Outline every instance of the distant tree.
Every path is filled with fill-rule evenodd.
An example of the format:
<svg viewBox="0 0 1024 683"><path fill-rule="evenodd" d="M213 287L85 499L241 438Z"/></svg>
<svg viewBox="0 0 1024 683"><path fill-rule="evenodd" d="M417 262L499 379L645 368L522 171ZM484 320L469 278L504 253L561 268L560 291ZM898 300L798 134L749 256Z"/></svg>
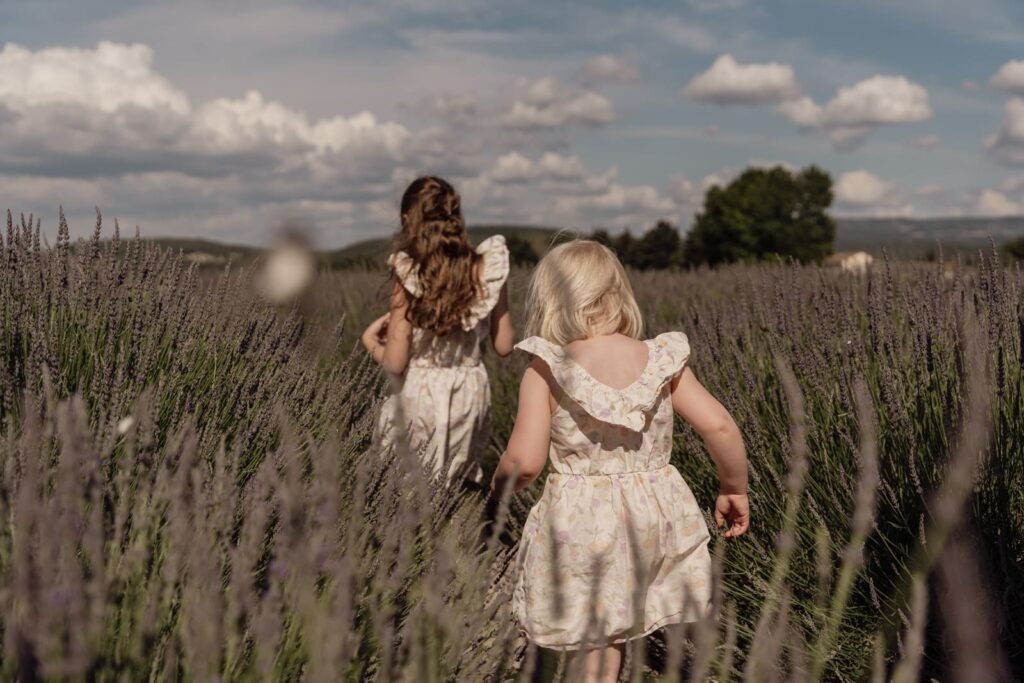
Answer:
<svg viewBox="0 0 1024 683"><path fill-rule="evenodd" d="M552 239L551 246L553 247L577 239L578 235L576 232L568 230L561 230L556 232Z"/></svg>
<svg viewBox="0 0 1024 683"><path fill-rule="evenodd" d="M536 264L539 260L538 254L534 248L529 242L518 235L514 234L506 235L506 244L509 251L509 257L512 264L519 266L531 266Z"/></svg>
<svg viewBox="0 0 1024 683"><path fill-rule="evenodd" d="M635 259L636 241L633 237L628 227L623 233L613 240L611 247L616 253L619 259L624 265L631 266L635 266Z"/></svg>
<svg viewBox="0 0 1024 683"><path fill-rule="evenodd" d="M645 233L636 243L633 249L632 260L632 266L641 269L665 269L676 263L683 241L676 227L667 222L662 220Z"/></svg>
<svg viewBox="0 0 1024 683"><path fill-rule="evenodd" d="M687 237L682 256L687 265L710 264L792 257L802 262L819 261L833 252L836 225L827 212L833 200L832 181L828 173L813 165L794 174L781 166L770 169L749 168L726 187L714 186L707 191L704 205Z"/></svg>
<svg viewBox="0 0 1024 683"><path fill-rule="evenodd" d="M614 240L606 229L597 229L591 234L590 239L610 248L614 248Z"/></svg>
<svg viewBox="0 0 1024 683"><path fill-rule="evenodd" d="M1002 249L1005 254L1013 259L1024 260L1024 238L1018 238L1007 242L1003 245Z"/></svg>

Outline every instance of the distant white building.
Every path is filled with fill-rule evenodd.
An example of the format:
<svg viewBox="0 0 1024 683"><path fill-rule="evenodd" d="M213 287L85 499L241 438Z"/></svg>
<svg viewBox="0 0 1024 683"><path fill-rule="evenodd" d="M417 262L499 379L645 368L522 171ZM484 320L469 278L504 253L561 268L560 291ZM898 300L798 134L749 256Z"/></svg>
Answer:
<svg viewBox="0 0 1024 683"><path fill-rule="evenodd" d="M860 275L865 274L873 262L873 257L865 251L858 251L856 252L839 252L831 255L825 259L825 266L838 268L844 271Z"/></svg>

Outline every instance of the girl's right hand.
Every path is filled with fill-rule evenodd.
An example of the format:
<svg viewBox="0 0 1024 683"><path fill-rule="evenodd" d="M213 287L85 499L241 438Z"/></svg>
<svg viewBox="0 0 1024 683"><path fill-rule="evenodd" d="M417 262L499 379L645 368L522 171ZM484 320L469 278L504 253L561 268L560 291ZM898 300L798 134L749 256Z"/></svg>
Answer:
<svg viewBox="0 0 1024 683"><path fill-rule="evenodd" d="M715 508L715 519L719 529L728 521L728 527L725 533L725 538L735 538L745 533L749 527L749 503L747 494L730 494L720 493L716 499Z"/></svg>
<svg viewBox="0 0 1024 683"><path fill-rule="evenodd" d="M372 353L376 347L385 344L388 324L391 313L386 313L374 321L367 327L362 336L361 340L366 350Z"/></svg>

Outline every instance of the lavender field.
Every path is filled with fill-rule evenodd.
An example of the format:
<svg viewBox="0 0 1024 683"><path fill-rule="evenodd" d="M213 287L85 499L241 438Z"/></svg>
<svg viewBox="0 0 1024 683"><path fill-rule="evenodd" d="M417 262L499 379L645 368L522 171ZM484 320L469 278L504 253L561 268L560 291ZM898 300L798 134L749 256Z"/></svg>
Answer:
<svg viewBox="0 0 1024 683"><path fill-rule="evenodd" d="M98 227L94 240L71 244L65 225L50 249L34 224L9 217L0 260L0 678L7 680L186 681L499 681L560 680L564 662L525 646L508 614L516 535L537 489L515 496L488 535L483 499L472 493L453 497L423 478L409 454L373 452L369 436L385 381L355 342L359 330L384 309L385 272L358 270L322 272L309 293L293 306L271 306L253 292L251 267L206 274L173 253ZM878 260L863 278L812 266L733 266L711 271L632 273L650 334L680 328L690 336L694 373L732 411L746 438L751 464L752 532L733 542L715 538L715 614L686 633L637 641L627 657L623 680L992 681L1024 676L1024 273L983 252L973 267ZM486 460L492 470L511 427L518 379L526 358L489 359L496 425ZM679 424L672 459L708 509L716 491L715 468L696 435ZM511 302L522 302L528 272L520 269L511 279Z"/></svg>

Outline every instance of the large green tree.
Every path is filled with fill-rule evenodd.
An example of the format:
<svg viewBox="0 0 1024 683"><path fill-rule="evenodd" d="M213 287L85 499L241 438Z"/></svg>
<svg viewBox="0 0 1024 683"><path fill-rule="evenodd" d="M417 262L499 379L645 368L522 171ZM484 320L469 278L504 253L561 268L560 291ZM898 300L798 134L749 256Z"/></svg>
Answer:
<svg viewBox="0 0 1024 683"><path fill-rule="evenodd" d="M828 173L814 165L795 173L783 167L748 169L726 187L714 186L707 191L703 209L697 216L683 249L683 260L687 265L710 264L783 258L793 258L803 262L819 261L833 252L836 224L827 212L833 200L832 181Z"/></svg>

